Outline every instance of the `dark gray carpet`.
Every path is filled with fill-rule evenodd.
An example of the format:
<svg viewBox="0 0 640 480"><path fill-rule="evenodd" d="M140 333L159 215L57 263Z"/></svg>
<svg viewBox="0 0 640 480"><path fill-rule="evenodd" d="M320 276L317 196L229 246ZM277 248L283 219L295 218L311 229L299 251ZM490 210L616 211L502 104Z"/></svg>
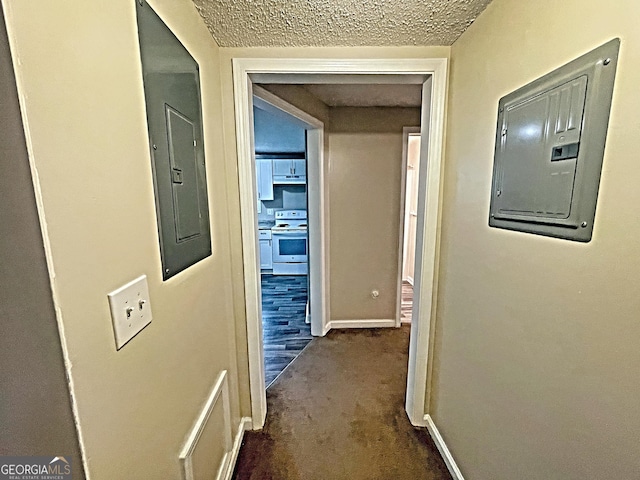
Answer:
<svg viewBox="0 0 640 480"><path fill-rule="evenodd" d="M452 479L426 429L412 428L404 412L409 326L398 329L376 329L333 331L323 338L315 338L300 355L267 390L268 414L265 428L259 432L246 432L234 475L237 480L372 480L418 479L431 480Z"/></svg>

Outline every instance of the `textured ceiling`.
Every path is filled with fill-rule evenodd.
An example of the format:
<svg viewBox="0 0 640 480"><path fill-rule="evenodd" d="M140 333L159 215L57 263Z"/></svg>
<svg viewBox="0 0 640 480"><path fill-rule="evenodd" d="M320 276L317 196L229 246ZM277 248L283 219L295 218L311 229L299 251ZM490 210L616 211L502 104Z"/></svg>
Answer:
<svg viewBox="0 0 640 480"><path fill-rule="evenodd" d="M366 46L451 45L487 6L491 0L235 0L194 0L195 5L218 44L223 47L274 46Z"/></svg>
<svg viewBox="0 0 640 480"><path fill-rule="evenodd" d="M326 84L316 84L312 85L304 85L304 88L328 106L335 107L351 106L356 107L420 107L422 97L422 86L410 84Z"/></svg>

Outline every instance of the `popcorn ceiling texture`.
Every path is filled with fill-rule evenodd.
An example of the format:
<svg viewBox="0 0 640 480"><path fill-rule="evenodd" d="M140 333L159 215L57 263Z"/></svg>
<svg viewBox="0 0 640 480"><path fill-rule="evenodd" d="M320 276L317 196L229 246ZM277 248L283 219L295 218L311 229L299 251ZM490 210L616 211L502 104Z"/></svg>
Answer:
<svg viewBox="0 0 640 480"><path fill-rule="evenodd" d="M281 46L407 46L451 45L487 6L491 0L257 0L193 0L196 6L217 43L222 47Z"/></svg>

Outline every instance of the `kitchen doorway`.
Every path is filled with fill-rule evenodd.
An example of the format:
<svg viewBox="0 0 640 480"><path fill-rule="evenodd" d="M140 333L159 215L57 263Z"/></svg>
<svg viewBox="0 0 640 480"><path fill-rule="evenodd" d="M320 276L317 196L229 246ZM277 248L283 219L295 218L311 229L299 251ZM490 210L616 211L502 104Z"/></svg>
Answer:
<svg viewBox="0 0 640 480"><path fill-rule="evenodd" d="M252 112L252 87L254 83L287 83L291 84L326 83L410 83L422 85L422 136L421 155L430 160L421 162L420 177L425 179L425 186L420 186L417 229L414 316L411 328L405 409L412 425L428 426L432 352L430 348L433 330L434 288L437 266L436 240L439 224L440 203L447 73L447 58L419 59L318 59L296 58L233 58L234 97L243 235L243 261L245 269L245 296L249 362L249 373L253 429L261 429L266 419L266 398L262 373L262 354L259 339L260 334L257 277L257 244L253 231L256 225L254 171L252 160L251 116ZM314 240L310 230L310 258L316 258L321 281L316 284L322 292L311 304L312 328L320 326L320 335L324 334L329 320L328 313L328 220L324 207L325 177L327 170L322 154L323 137L321 129L315 128L320 134L310 136L316 143L321 160L316 164L319 181L316 186L320 200L316 204L321 235L316 236L318 250L314 253ZM314 304L323 314L314 315ZM310 216L313 203L310 197ZM310 229L315 220L310 219Z"/></svg>
<svg viewBox="0 0 640 480"><path fill-rule="evenodd" d="M260 263L261 310L265 384L267 389L287 367L292 363L312 339L309 310L307 201L306 148L306 132L309 126L263 99L270 96L259 87L254 86L254 123L253 128L256 174L259 249Z"/></svg>
<svg viewBox="0 0 640 480"><path fill-rule="evenodd" d="M251 178L246 184L241 180L241 196L245 277L245 293L247 317L247 334L253 419L260 418L263 423L266 415L266 396L267 374L270 382L274 379L273 372L266 372L265 363L262 294L258 205L257 165L255 160L254 105L265 111L278 115L285 115L288 120L306 130L306 188L307 244L308 264L306 289L309 301L306 308L305 319L310 325L311 335L322 335L322 326L327 311L324 279L328 278L324 245L324 174L324 161L322 147L324 140L324 123L257 85L253 84L245 92L247 120L245 135L246 142L238 149L248 155L251 163L240 163L241 179ZM293 189L288 195L297 196ZM294 289L302 286L295 284Z"/></svg>

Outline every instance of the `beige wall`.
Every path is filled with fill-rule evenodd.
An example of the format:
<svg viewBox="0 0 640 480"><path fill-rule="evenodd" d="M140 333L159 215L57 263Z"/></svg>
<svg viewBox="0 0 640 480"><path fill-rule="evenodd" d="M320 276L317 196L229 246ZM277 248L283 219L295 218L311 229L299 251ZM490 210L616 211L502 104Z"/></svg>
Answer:
<svg viewBox="0 0 640 480"><path fill-rule="evenodd" d="M300 86L271 84L266 89L325 123L325 155L327 170L328 188L330 284L330 320L394 319L397 288L399 218L401 198L402 132L403 126L420 126L420 108L330 108ZM371 297L371 290L378 290L381 294L376 300Z"/></svg>
<svg viewBox="0 0 640 480"><path fill-rule="evenodd" d="M73 415L49 278L24 133L16 85L3 12L0 7L0 145L4 175L0 175L0 189L2 200L0 211L0 319L2 333L0 337L0 455L23 456L63 452L75 467L73 473L76 480L83 479L80 450Z"/></svg>
<svg viewBox="0 0 640 480"><path fill-rule="evenodd" d="M213 255L167 281L162 281L134 2L122 0L101 4L93 2L48 2L28 1L4 2L16 55L19 59L18 80L30 133L31 161L39 179L42 198L41 213L50 248L50 267L59 320L66 336L73 385L90 477L95 480L121 478L179 478L178 452L221 370L230 370L232 420L234 433L240 419L233 324L229 230L222 124L218 50L190 0L154 0L152 4L200 64L209 195ZM154 322L120 351L115 350L107 293L142 274L148 275Z"/></svg>
<svg viewBox="0 0 640 480"><path fill-rule="evenodd" d="M495 0L452 48L448 119L446 170L439 287L434 390L432 415L467 480L543 479L547 480L637 478L640 471L640 421L638 368L640 364L639 234L640 170L638 163L640 53L640 3L633 1L572 0L524 2L516 0ZM618 35L622 45L592 242L583 244L487 227L498 98Z"/></svg>
<svg viewBox="0 0 640 480"><path fill-rule="evenodd" d="M330 266L331 298L331 320L385 319L394 320L397 294L403 138L403 126L420 126L420 108L332 108L330 112L329 145L329 184L331 248ZM378 299L371 296L372 290L380 291Z"/></svg>

